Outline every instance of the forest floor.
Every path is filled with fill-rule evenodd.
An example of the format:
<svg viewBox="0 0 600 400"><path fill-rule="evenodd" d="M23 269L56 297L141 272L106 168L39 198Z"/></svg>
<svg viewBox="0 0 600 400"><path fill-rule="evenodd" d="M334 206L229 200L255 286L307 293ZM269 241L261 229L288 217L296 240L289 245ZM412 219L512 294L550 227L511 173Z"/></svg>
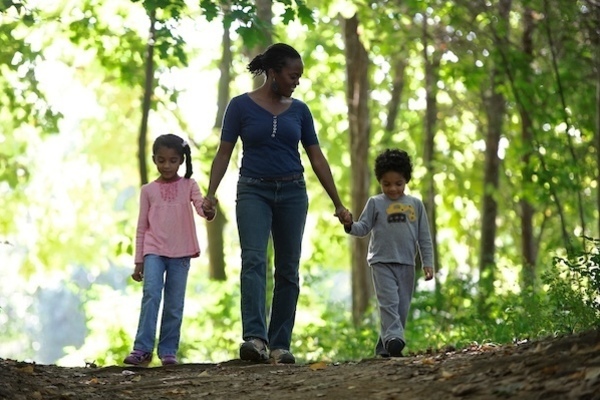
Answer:
<svg viewBox="0 0 600 400"><path fill-rule="evenodd" d="M600 329L575 335L549 338L506 345L473 345L461 350L447 349L386 359L366 359L356 362L298 364L294 365L254 364L234 360L218 364L183 364L167 367L135 368L118 366L76 368L36 364L0 359L0 398L14 400L31 399L94 400L135 399L140 400L179 399L237 399L242 400L275 399L434 399L538 399L549 400L557 399L600 400Z"/></svg>

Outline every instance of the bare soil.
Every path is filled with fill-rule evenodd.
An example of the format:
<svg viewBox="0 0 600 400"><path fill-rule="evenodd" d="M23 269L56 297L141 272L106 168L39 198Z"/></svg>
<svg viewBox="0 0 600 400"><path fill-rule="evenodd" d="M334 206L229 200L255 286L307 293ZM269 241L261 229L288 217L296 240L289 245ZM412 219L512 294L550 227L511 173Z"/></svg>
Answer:
<svg viewBox="0 0 600 400"><path fill-rule="evenodd" d="M95 399L104 400L125 399L148 400L171 399L336 399L469 399L486 400L493 399L600 400L600 330L593 330L581 334L503 345L474 345L461 350L448 349L387 359L365 359L358 362L327 363L323 362L302 365L254 364L234 360L218 364L184 364L167 367L135 368L119 366L72 368L36 364L0 359L0 398L13 400L32 399Z"/></svg>

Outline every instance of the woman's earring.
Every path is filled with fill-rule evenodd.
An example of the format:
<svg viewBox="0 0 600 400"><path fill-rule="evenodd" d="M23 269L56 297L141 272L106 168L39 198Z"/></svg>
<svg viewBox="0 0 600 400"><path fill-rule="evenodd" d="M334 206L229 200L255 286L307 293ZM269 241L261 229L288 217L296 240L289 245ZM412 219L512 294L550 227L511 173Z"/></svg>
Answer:
<svg viewBox="0 0 600 400"><path fill-rule="evenodd" d="M279 88L277 83L275 79L274 78L271 84L271 90L274 92L278 92Z"/></svg>

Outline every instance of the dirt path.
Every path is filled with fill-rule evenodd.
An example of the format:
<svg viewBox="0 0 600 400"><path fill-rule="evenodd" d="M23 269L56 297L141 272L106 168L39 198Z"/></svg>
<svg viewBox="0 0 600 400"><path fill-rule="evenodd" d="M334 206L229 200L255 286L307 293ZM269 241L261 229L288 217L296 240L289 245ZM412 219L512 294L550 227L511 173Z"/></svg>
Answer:
<svg viewBox="0 0 600 400"><path fill-rule="evenodd" d="M13 400L30 399L98 399L103 400L124 399L149 400L170 399L237 399L242 400L275 399L421 399L426 400L453 399L552 399L600 400L600 329L583 334L503 346L473 346L464 350L386 359L369 359L358 362L330 363L319 363L304 365L290 365L250 364L237 360L216 364L186 364L169 367L143 368L128 368L117 366L98 368L67 368L48 365L40 365L0 359L0 398Z"/></svg>

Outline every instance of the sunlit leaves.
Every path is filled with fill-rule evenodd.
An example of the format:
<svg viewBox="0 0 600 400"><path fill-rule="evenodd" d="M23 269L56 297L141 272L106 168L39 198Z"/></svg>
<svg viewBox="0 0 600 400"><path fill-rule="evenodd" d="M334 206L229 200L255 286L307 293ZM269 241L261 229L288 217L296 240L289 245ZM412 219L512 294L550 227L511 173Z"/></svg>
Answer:
<svg viewBox="0 0 600 400"><path fill-rule="evenodd" d="M254 1L246 0L224 1L201 0L200 4L205 18L210 21L218 17L222 17L225 26L235 26L235 30L243 39L247 47L251 48L262 41L260 34L263 25L270 21L259 21L256 12L256 7ZM281 0L274 2L284 6L283 12L280 16L284 24L287 25L296 20L308 26L312 26L314 22L312 10L308 8L303 0Z"/></svg>
<svg viewBox="0 0 600 400"><path fill-rule="evenodd" d="M4 13L5 12L11 8L14 8L18 14L22 9L26 8L25 7L25 5L22 1L16 0L1 0L0 3L0 13Z"/></svg>
<svg viewBox="0 0 600 400"><path fill-rule="evenodd" d="M217 3L211 0L200 0L200 5L204 13L205 18L209 21L211 21L216 18L219 14L220 7Z"/></svg>

